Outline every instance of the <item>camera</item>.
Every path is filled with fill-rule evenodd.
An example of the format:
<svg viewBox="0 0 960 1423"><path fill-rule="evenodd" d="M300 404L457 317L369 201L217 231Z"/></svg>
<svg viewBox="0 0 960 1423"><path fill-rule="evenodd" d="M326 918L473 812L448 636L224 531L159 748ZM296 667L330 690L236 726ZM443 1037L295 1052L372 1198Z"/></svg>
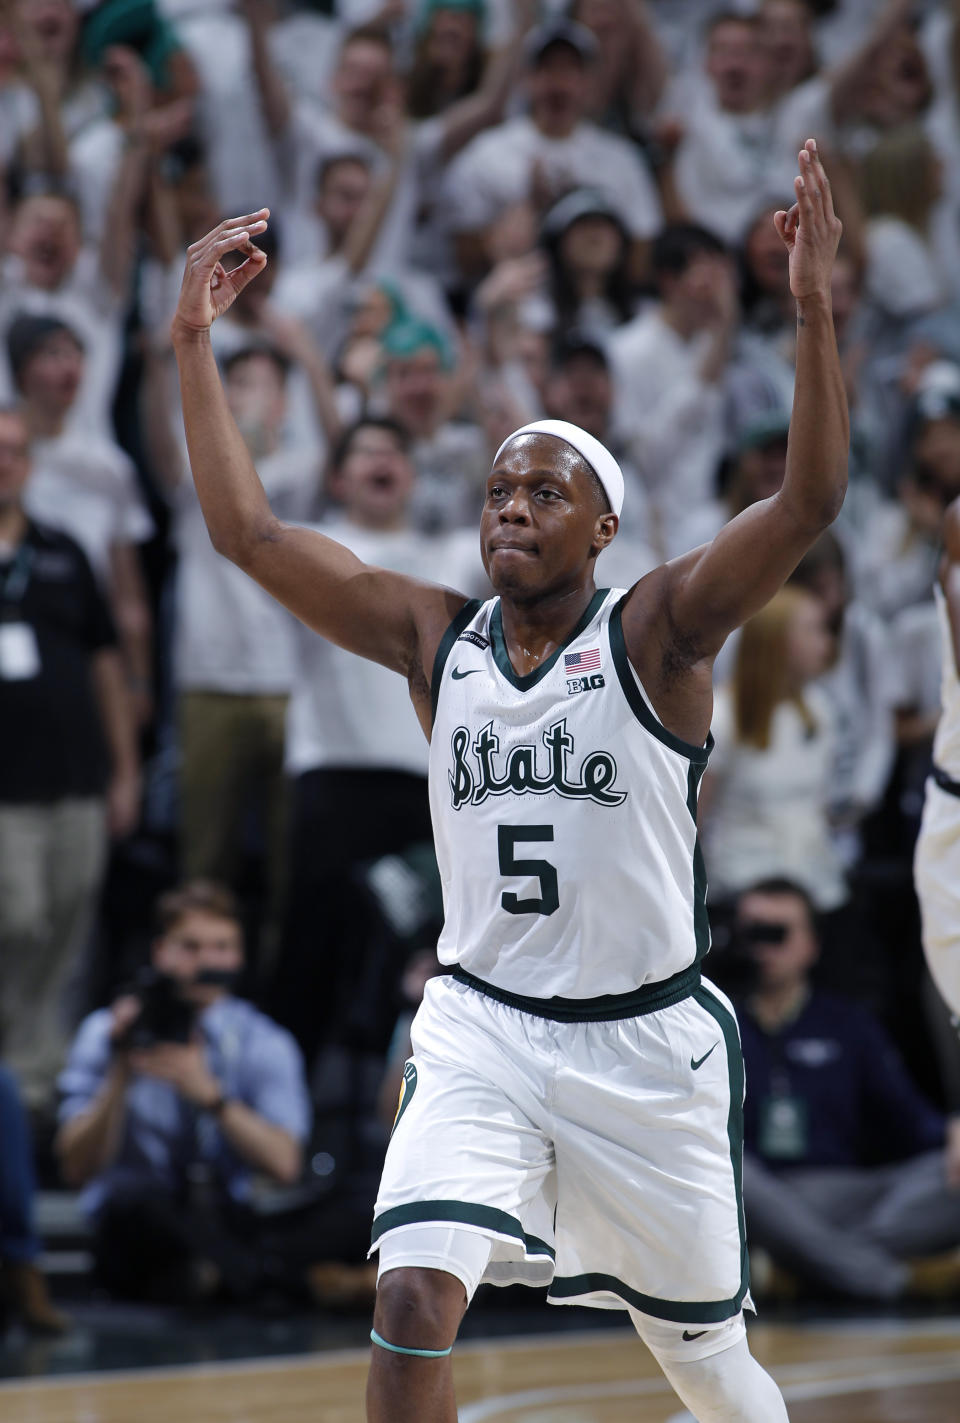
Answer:
<svg viewBox="0 0 960 1423"><path fill-rule="evenodd" d="M117 1046L125 1049L145 1049L160 1043L186 1044L191 1040L197 1013L196 1006L184 997L181 984L174 978L151 967L145 967L138 973L131 991L141 1004L140 1012Z"/></svg>

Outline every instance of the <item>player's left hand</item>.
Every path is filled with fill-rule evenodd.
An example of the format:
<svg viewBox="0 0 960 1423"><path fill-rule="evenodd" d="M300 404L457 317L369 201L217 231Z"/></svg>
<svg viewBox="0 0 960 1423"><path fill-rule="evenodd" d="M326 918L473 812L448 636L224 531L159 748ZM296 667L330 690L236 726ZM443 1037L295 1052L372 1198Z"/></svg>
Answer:
<svg viewBox="0 0 960 1423"><path fill-rule="evenodd" d="M778 211L774 217L775 226L788 251L790 286L796 300L829 295L831 272L842 232L842 225L834 211L830 184L819 156L815 140L808 139L799 154L800 175L794 180L797 201L789 211Z"/></svg>
<svg viewBox="0 0 960 1423"><path fill-rule="evenodd" d="M130 1068L136 1073L166 1081L185 1099L202 1108L218 1100L221 1094L220 1085L207 1067L201 1043L160 1043L131 1053L129 1059Z"/></svg>

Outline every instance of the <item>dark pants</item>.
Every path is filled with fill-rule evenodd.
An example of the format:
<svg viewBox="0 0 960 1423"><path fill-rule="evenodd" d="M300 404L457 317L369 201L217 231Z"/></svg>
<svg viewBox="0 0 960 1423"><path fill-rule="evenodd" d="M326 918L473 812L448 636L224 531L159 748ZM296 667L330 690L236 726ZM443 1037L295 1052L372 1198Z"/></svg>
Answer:
<svg viewBox="0 0 960 1423"><path fill-rule="evenodd" d="M38 1256L40 1247L32 1224L32 1204L35 1187L30 1130L15 1078L9 1070L0 1065L0 1258L16 1264L30 1263Z"/></svg>
<svg viewBox="0 0 960 1423"><path fill-rule="evenodd" d="M271 1289L295 1298L306 1298L305 1271L311 1263L333 1261L355 1264L363 1261L368 1247L379 1172L351 1175L329 1194L285 1215L265 1217L223 1198L199 1203L158 1190L139 1190L114 1197L101 1210L96 1220L95 1249L97 1273L102 1283L114 1296L176 1303L190 1297L194 1290L196 1262L205 1260L217 1265L223 1293L238 1301L249 1301Z"/></svg>
<svg viewBox="0 0 960 1423"><path fill-rule="evenodd" d="M293 782L288 904L272 1008L274 1016L294 1033L309 1063L321 1046L335 1037L361 982L371 942L383 928L362 883L362 871L370 862L432 839L426 778L397 771L336 769L306 772ZM377 1017L377 1004L366 1003L367 1016ZM383 986L391 994L393 982Z"/></svg>

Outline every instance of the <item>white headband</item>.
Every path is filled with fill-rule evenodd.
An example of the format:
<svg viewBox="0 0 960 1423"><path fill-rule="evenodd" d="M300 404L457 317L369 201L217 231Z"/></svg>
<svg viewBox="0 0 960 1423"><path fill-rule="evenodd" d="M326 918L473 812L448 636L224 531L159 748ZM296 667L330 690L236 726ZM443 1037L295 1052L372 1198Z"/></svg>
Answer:
<svg viewBox="0 0 960 1423"><path fill-rule="evenodd" d="M581 428L563 420L543 419L528 424L515 431L503 441L494 459L494 466L512 440L524 435L541 434L552 436L563 441L576 449L597 476L606 494L613 512L619 517L624 499L624 481L622 472L617 462L601 442Z"/></svg>

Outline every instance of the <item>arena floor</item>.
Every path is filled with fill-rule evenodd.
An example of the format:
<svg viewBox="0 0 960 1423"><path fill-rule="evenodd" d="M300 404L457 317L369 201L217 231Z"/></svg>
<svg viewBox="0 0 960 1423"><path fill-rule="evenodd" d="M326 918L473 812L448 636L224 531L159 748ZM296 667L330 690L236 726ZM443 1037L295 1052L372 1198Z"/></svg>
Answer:
<svg viewBox="0 0 960 1423"><path fill-rule="evenodd" d="M362 1423L366 1348L327 1348L312 1354L128 1369L29 1379L8 1379L0 1383L1 1423ZM794 1423L954 1423L960 1415L960 1319L832 1320L756 1325L750 1330L753 1350L782 1385ZM461 1341L455 1357L461 1423L686 1423L688 1419L648 1355L628 1329L613 1327ZM263 1325L265 1349L279 1341L275 1330Z"/></svg>

